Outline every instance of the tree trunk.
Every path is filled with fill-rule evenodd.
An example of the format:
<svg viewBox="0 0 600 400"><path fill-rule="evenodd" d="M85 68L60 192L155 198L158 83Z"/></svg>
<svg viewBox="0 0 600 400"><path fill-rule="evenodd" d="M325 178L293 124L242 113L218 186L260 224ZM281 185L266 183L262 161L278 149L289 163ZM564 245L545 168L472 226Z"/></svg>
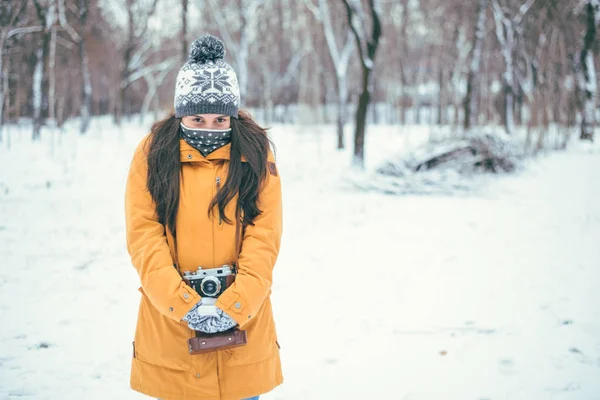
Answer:
<svg viewBox="0 0 600 400"><path fill-rule="evenodd" d="M517 94L515 98L515 124L519 126L523 124L523 118L524 112L523 114L524 102L524 92L521 85L520 85L518 86L517 87ZM557 84L558 86L559 82L557 79Z"/></svg>
<svg viewBox="0 0 600 400"><path fill-rule="evenodd" d="M127 98L127 86L128 86L125 82L129 74L128 68L123 68L121 75L121 79L119 87L119 91L116 108L116 116L115 123L120 126L123 116L128 115ZM130 51L126 51L126 55L124 58L125 63L128 64L130 59Z"/></svg>
<svg viewBox="0 0 600 400"><path fill-rule="evenodd" d="M356 113L355 141L353 164L356 168L364 169L364 145L366 121L371 92L374 87L373 74L373 70L375 63L375 57L382 31L379 6L376 0L369 0L370 28L370 33L367 29L366 22L366 13L363 12L362 5L360 0L350 2L350 0L343 0L346 7L348 18L348 22L355 37L361 61L362 71L362 89Z"/></svg>
<svg viewBox="0 0 600 400"><path fill-rule="evenodd" d="M182 12L182 22L181 20L182 25L180 39L182 46L182 62L186 62L188 58L188 54L187 27L188 1L189 0L181 0Z"/></svg>
<svg viewBox="0 0 600 400"><path fill-rule="evenodd" d="M42 122L42 111L43 89L43 78L44 64L49 40L49 34L44 33L42 44L36 51L36 62L33 77L33 85L32 89L33 93L33 127L32 140L38 140L40 137Z"/></svg>
<svg viewBox="0 0 600 400"><path fill-rule="evenodd" d="M401 124L406 126L407 110L406 111L407 105L408 81L408 72L405 65L405 61L408 55L408 38L407 29L410 18L409 7L409 0L402 0L402 12L400 37L400 50L399 59L401 86L400 98L401 116Z"/></svg>
<svg viewBox="0 0 600 400"><path fill-rule="evenodd" d="M367 115L370 98L370 87L369 83L371 76L372 70L363 66L362 71L362 83L361 87L362 91L359 98L359 101L356 113L356 123L354 143L354 152L353 165L360 168L364 168L364 145L366 122Z"/></svg>
<svg viewBox="0 0 600 400"><path fill-rule="evenodd" d="M471 60L467 80L467 91L464 102L464 126L465 130L470 129L474 123L476 123L478 114L477 105L478 76L480 68L483 42L485 31L485 22L487 9L489 0L479 0L477 15L477 23L475 29L473 40L473 44L471 52Z"/></svg>
<svg viewBox="0 0 600 400"><path fill-rule="evenodd" d="M343 77L336 73L337 104L337 134L338 140L337 149L344 149L344 126L345 124L347 89L345 76Z"/></svg>
<svg viewBox="0 0 600 400"><path fill-rule="evenodd" d="M48 94L48 120L52 126L56 126L55 98L56 88L56 73L55 69L56 57L56 28L52 27L50 34L50 45L48 61L48 79L49 83Z"/></svg>
<svg viewBox="0 0 600 400"><path fill-rule="evenodd" d="M438 84L439 88L438 99L438 107L437 124L442 126L445 122L445 110L446 106L445 101L445 94L444 73L443 68L441 62L438 66Z"/></svg>
<svg viewBox="0 0 600 400"><path fill-rule="evenodd" d="M4 97L3 101L4 109L0 111L0 130L5 121L9 121L10 101L10 97L9 78L10 70L11 66L9 60L4 66L3 75L2 79L3 81L2 85L4 89ZM0 142L1 140L1 133L0 135Z"/></svg>
<svg viewBox="0 0 600 400"><path fill-rule="evenodd" d="M79 44L79 51L82 75L82 102L80 112L81 123L80 126L80 133L85 134L89 128L91 112L92 92L92 86L87 52L83 38Z"/></svg>
<svg viewBox="0 0 600 400"><path fill-rule="evenodd" d="M505 72L504 83L505 83L504 88L505 99L504 100L504 123L507 134L513 134L514 130L514 88L512 78L512 68L507 67L507 71ZM511 77L509 79L509 73Z"/></svg>
<svg viewBox="0 0 600 400"><path fill-rule="evenodd" d="M2 142L2 127L4 123L4 109L5 99L8 95L7 83L8 81L6 74L8 73L8 68L5 67L3 63L3 58L4 46L6 39L7 31L6 33L3 29L0 33L0 74L2 75L2 79L0 79L0 142Z"/></svg>
<svg viewBox="0 0 600 400"><path fill-rule="evenodd" d="M580 101L582 109L580 114L582 114L580 139L593 141L594 131L596 123L595 108L595 100L597 89L597 85L593 51L593 47L596 41L596 17L600 11L600 6L595 0L588 0L586 6L586 14L587 30L584 38L584 42L579 59L579 71L578 78Z"/></svg>
<svg viewBox="0 0 600 400"><path fill-rule="evenodd" d="M92 88L91 77L89 67L89 60L86 47L85 46L85 37L84 30L86 25L88 12L88 0L80 0L79 8L81 27L82 32L78 46L81 67L82 83L81 103L80 114L80 134L85 134L89 127L91 114L92 98Z"/></svg>
<svg viewBox="0 0 600 400"><path fill-rule="evenodd" d="M116 106L115 123L120 126L123 116L129 114L129 106L127 96L127 88L130 84L126 83L130 73L130 64L134 49L135 33L133 3L128 2L127 12L128 18L127 26L128 32L128 38L123 57L123 66L121 72L119 86L119 93Z"/></svg>
<svg viewBox="0 0 600 400"><path fill-rule="evenodd" d="M155 95L157 90L157 86L152 74L145 77L147 85L147 90L142 106L140 113L140 124L142 124L145 116L148 114L151 104L152 100Z"/></svg>
<svg viewBox="0 0 600 400"><path fill-rule="evenodd" d="M248 68L247 64L248 54L248 39L246 35L243 35L240 43L240 47L239 51L237 58L240 95L240 98L247 102L248 84Z"/></svg>
<svg viewBox="0 0 600 400"><path fill-rule="evenodd" d="M501 47L502 54L505 62L505 67L502 80L504 97L502 119L507 134L512 134L514 130L514 79L513 62L514 40L514 24L512 20L506 17L497 1L494 1L492 9L496 28L496 34Z"/></svg>
<svg viewBox="0 0 600 400"><path fill-rule="evenodd" d="M401 85L400 94L400 104L399 102L400 110L400 119L401 125L406 125L406 116L407 116L405 92L405 85L403 84Z"/></svg>
<svg viewBox="0 0 600 400"><path fill-rule="evenodd" d="M34 1L37 11L39 21L44 27L42 34L42 42L40 47L36 49L36 61L32 85L34 114L33 117L33 125L32 140L39 140L40 134L42 123L43 83L45 63L47 63L49 46L52 32L56 19L56 5L54 1L49 2L46 6L42 6L36 1Z"/></svg>
<svg viewBox="0 0 600 400"><path fill-rule="evenodd" d="M328 50L336 77L336 91L337 97L336 101L337 107L337 122L336 120L338 141L337 148L344 149L344 128L346 116L347 82L347 72L352 41L352 33L348 28L347 37L340 53L338 49L335 38L335 34L329 11L329 6L326 0L318 0L318 18L321 22Z"/></svg>

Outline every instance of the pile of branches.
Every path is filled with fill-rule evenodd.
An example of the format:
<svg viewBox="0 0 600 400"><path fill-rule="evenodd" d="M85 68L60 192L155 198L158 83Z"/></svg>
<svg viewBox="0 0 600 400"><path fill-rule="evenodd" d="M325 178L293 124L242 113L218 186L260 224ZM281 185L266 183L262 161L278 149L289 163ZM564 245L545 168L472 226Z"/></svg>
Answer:
<svg viewBox="0 0 600 400"><path fill-rule="evenodd" d="M359 178L354 180L351 184L363 190L373 190L391 194L422 194L441 193L450 194L460 191L470 191L480 181L479 177L486 174L510 173L519 169L523 156L509 136L496 132L471 133L462 138L450 137L434 142L430 142L410 153L400 154L389 160L376 170L375 175L363 180Z"/></svg>
<svg viewBox="0 0 600 400"><path fill-rule="evenodd" d="M456 139L448 138L438 142L430 143L408 155L401 155L396 158L388 161L376 171L380 174L392 176L403 176L407 173L417 173L437 169L452 169L462 174L469 174L477 172L489 172L493 173L512 172L517 169L521 157L517 149L507 135L496 133L484 133L480 134L472 134L462 139Z"/></svg>

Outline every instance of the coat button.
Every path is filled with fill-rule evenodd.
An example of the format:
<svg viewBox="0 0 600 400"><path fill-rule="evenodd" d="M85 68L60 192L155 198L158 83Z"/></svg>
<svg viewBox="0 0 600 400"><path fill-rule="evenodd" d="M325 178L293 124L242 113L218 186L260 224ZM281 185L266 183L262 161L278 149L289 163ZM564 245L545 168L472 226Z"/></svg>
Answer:
<svg viewBox="0 0 600 400"><path fill-rule="evenodd" d="M183 297L186 299L190 298L188 297L190 296L186 293L184 293Z"/></svg>
<svg viewBox="0 0 600 400"><path fill-rule="evenodd" d="M188 159L192 159L193 156L190 154L188 154L187 157Z"/></svg>
<svg viewBox="0 0 600 400"><path fill-rule="evenodd" d="M240 302L236 302L235 304L235 308L238 309L242 308L241 307L241 306Z"/></svg>
<svg viewBox="0 0 600 400"><path fill-rule="evenodd" d="M169 311L172 312L174 311L173 307L169 307Z"/></svg>

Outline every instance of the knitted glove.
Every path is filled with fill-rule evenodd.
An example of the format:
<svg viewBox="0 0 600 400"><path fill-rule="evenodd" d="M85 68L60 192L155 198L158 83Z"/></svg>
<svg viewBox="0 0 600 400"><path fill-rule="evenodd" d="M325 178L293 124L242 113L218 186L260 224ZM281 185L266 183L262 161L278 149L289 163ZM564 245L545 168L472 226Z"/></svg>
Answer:
<svg viewBox="0 0 600 400"><path fill-rule="evenodd" d="M217 307L213 305L216 300L211 298L204 298L199 302L181 319L189 324L187 325L193 330L205 333L214 333L226 331L236 326L237 324L229 315Z"/></svg>

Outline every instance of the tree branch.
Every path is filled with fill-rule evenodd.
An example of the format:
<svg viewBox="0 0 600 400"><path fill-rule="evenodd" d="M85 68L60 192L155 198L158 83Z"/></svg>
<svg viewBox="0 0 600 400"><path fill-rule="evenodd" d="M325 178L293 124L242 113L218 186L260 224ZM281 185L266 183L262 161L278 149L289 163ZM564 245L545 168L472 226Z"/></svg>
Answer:
<svg viewBox="0 0 600 400"><path fill-rule="evenodd" d="M351 29L355 37L359 51L361 62L365 68L372 68L372 61L368 57L364 28L364 22L362 16L362 8L359 2L353 1L354 0L343 0L347 10L349 23Z"/></svg>
<svg viewBox="0 0 600 400"><path fill-rule="evenodd" d="M329 13L328 7L325 0L318 0L319 6L319 12L321 16L321 20L324 30L327 45L333 61L336 66L336 70L341 57L338 50L337 44L335 40L334 31L331 23L331 19Z"/></svg>
<svg viewBox="0 0 600 400"><path fill-rule="evenodd" d="M303 1L305 5L313 15L317 21L322 22L322 17L321 12L320 12L318 7L317 7L313 4L312 0L303 0Z"/></svg>
<svg viewBox="0 0 600 400"><path fill-rule="evenodd" d="M348 29L345 44L341 54L339 64L342 75L345 75L348 67L350 57L352 53L353 48L352 37L352 33L350 29Z"/></svg>
<svg viewBox="0 0 600 400"><path fill-rule="evenodd" d="M136 71L131 74L125 79L121 83L122 88L126 87L138 79L152 73L164 71L166 69L171 69L175 64L177 60L171 58L164 61L160 63L147 66Z"/></svg>
<svg viewBox="0 0 600 400"><path fill-rule="evenodd" d="M152 46L151 40L145 40L140 48L132 55L127 67L128 71L134 71L140 67L148 59L148 55L144 55Z"/></svg>
<svg viewBox="0 0 600 400"><path fill-rule="evenodd" d="M528 0L523 4L522 4L517 14L513 20L513 21L515 25L519 25L527 12L533 6L536 1L537 0Z"/></svg>
<svg viewBox="0 0 600 400"><path fill-rule="evenodd" d="M44 30L44 26L33 26L31 27L25 27L15 28L9 31L7 35L7 39L13 36L21 34L24 34L36 32L40 32Z"/></svg>
<svg viewBox="0 0 600 400"><path fill-rule="evenodd" d="M64 0L58 0L58 9L59 13L58 17L61 28L62 27L68 32L74 42L78 43L82 39L79 35L69 24L65 15L65 7Z"/></svg>
<svg viewBox="0 0 600 400"><path fill-rule="evenodd" d="M496 34L498 40L502 47L504 47L506 43L505 36L505 30L506 28L503 21L505 18L502 10L497 0L492 0L492 10L493 10L492 14L495 22Z"/></svg>
<svg viewBox="0 0 600 400"><path fill-rule="evenodd" d="M372 24L372 34L368 41L369 58L371 62L373 62L378 45L378 40L381 35L382 31L382 27L379 15L381 13L378 2L375 0L370 0L369 2L371 10Z"/></svg>
<svg viewBox="0 0 600 400"><path fill-rule="evenodd" d="M223 37L228 46L236 53L239 51L239 46L232 38L227 27L226 20L220 8L214 4L213 0L207 0L212 11L220 33Z"/></svg>

